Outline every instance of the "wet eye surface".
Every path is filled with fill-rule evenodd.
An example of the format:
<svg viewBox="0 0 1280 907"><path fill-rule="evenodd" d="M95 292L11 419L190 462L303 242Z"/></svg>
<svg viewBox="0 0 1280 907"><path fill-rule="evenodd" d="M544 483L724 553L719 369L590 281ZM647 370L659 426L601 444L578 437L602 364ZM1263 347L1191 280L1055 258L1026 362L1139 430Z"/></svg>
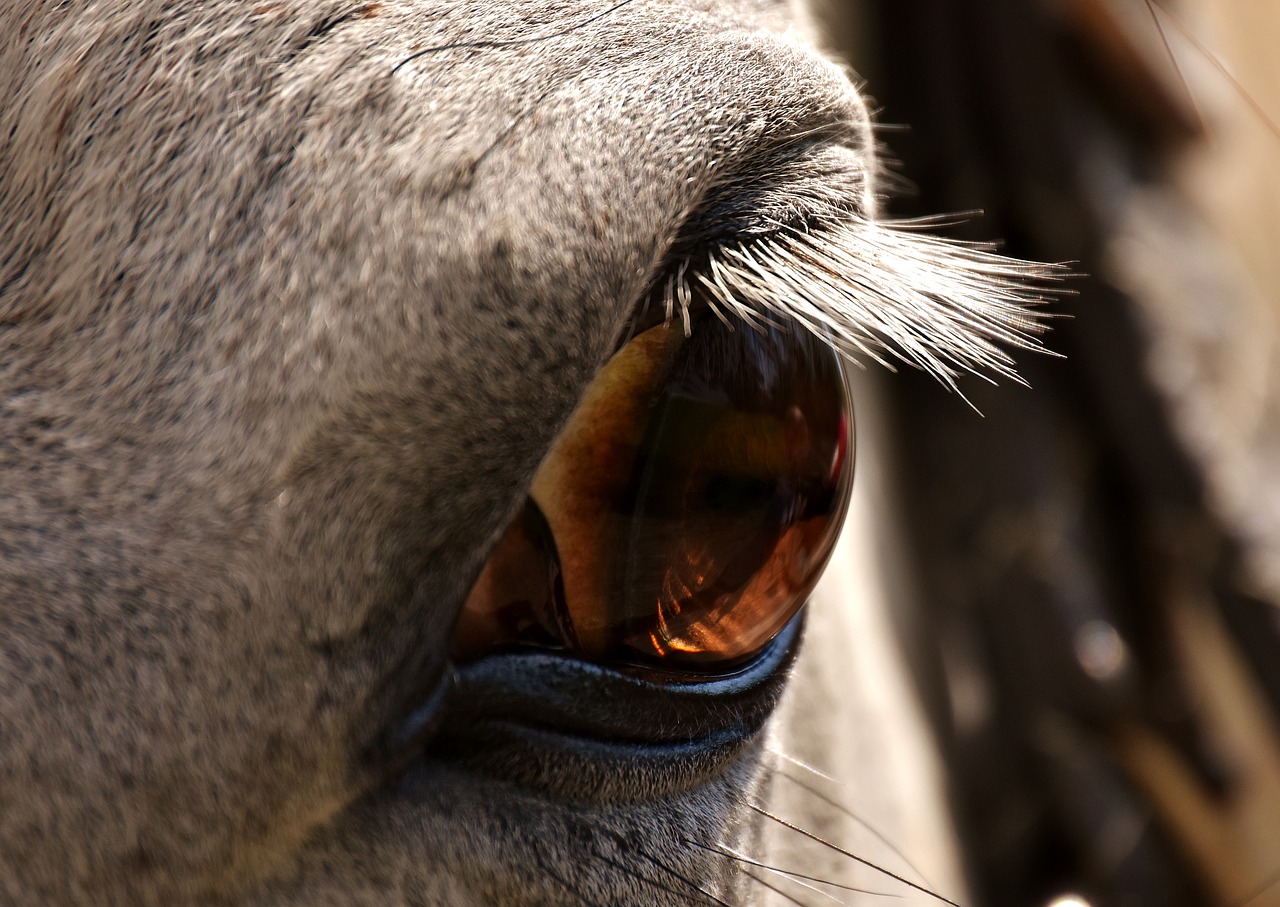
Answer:
<svg viewBox="0 0 1280 907"><path fill-rule="evenodd" d="M839 360L829 347L796 326L731 329L705 312L687 337L679 325L658 325L633 338L602 368L535 477L529 498L490 556L463 609L454 638L454 657L464 663L489 652L525 646L556 649L589 661L710 675L731 670L755 657L792 619L809 595L830 555L846 506L853 470L853 420Z"/></svg>

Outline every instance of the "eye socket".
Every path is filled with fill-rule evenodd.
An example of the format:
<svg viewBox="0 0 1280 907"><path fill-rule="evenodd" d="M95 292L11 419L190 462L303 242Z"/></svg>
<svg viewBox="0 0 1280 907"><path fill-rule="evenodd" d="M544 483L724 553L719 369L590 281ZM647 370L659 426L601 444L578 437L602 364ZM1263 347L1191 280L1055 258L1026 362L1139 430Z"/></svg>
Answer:
<svg viewBox="0 0 1280 907"><path fill-rule="evenodd" d="M661 324L635 336L602 368L536 475L526 504L499 542L468 597L455 631L453 656L461 662L513 646L552 647L591 661L645 666L695 674L727 671L757 655L802 607L830 556L846 507L853 471L853 421L839 358L828 346L797 327L731 328L705 315L687 337L679 327Z"/></svg>

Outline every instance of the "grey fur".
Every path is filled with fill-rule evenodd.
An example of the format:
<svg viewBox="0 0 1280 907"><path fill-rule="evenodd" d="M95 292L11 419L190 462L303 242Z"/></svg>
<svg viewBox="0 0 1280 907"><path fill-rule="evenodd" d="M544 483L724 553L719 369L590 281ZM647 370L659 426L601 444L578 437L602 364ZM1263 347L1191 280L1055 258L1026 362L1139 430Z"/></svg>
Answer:
<svg viewBox="0 0 1280 907"><path fill-rule="evenodd" d="M677 246L753 236L779 220L823 216L804 199L840 194L844 216L869 219L875 167L865 106L840 70L797 40L783 4L635 1L577 28L606 3L410 0L383 3L6 0L0 13L0 523L0 901L9 904L676 904L704 902L675 873L728 898L740 887L731 863L680 842L743 836L741 801L757 777L750 754L704 784L588 805L425 764L392 789L381 763L363 757L444 670L450 624L489 543L510 517L550 441ZM741 207L737 221L689 222L710 198Z"/></svg>

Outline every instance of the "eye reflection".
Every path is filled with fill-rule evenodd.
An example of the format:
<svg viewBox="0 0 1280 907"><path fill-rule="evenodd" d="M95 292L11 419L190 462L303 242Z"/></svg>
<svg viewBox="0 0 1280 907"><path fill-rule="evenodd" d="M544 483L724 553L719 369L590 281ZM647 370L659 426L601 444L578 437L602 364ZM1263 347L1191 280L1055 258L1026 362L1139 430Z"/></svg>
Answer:
<svg viewBox="0 0 1280 907"><path fill-rule="evenodd" d="M704 316L687 339L678 327L659 325L634 338L603 367L535 477L529 499L494 551L463 608L454 640L455 658L466 661L496 649L522 645L553 647L593 661L647 665L683 671L727 670L757 654L801 608L831 553L847 501L853 467L852 420L839 360L829 347L797 328L731 329Z"/></svg>

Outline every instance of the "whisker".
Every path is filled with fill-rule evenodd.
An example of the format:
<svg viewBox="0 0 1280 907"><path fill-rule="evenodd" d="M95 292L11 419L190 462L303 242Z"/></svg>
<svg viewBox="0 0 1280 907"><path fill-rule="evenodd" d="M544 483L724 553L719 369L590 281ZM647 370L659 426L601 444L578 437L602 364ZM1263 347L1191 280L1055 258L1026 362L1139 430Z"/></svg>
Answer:
<svg viewBox="0 0 1280 907"><path fill-rule="evenodd" d="M1200 103L1187 78L1180 61L1174 52L1153 0L1145 0L1145 4L1163 47L1166 57L1173 66L1187 98L1190 102L1202 132L1207 135L1211 133L1206 116Z"/></svg>
<svg viewBox="0 0 1280 907"><path fill-rule="evenodd" d="M587 907L606 907L599 902L589 899L586 895L574 887L566 880L548 866L543 861L539 860L538 863L540 869L550 878L556 882Z"/></svg>
<svg viewBox="0 0 1280 907"><path fill-rule="evenodd" d="M768 819L826 847L831 850L884 875L898 882L952 907L962 907L957 902L908 879L872 861L851 852L768 811L756 804L749 804L751 809Z"/></svg>
<svg viewBox="0 0 1280 907"><path fill-rule="evenodd" d="M622 835L588 820L587 824L593 834L599 834L609 840L620 854L635 856L650 863L711 904L721 907L736 907L703 887L698 882L686 876L668 863L658 858ZM679 892L660 882L641 873L595 848L591 852L592 856L632 877L640 880L671 894L679 894ZM695 842L682 839L691 844Z"/></svg>
<svg viewBox="0 0 1280 907"><path fill-rule="evenodd" d="M1188 27L1163 4L1148 0L1148 7L1159 24L1157 13L1167 18L1188 42L1192 44L1209 63L1230 83L1241 98L1261 121L1276 137L1280 139L1280 126L1257 101L1249 91L1230 71L1206 45L1198 39ZM1163 38L1163 28L1161 34Z"/></svg>
<svg viewBox="0 0 1280 907"><path fill-rule="evenodd" d="M745 870L742 873L758 884L776 893L798 907L811 907L811 905L805 903L786 891L749 871Z"/></svg>
<svg viewBox="0 0 1280 907"><path fill-rule="evenodd" d="M804 880L818 883L850 892L872 896L898 898L899 894L866 889L774 866L755 860L724 845L712 848L686 839L687 844L714 852L739 862L791 878L798 884L804 885ZM834 899L829 893L813 888L819 893Z"/></svg>
<svg viewBox="0 0 1280 907"><path fill-rule="evenodd" d="M771 755L784 760L828 782L844 786L843 782L840 781L828 773L805 761L777 749L769 748L768 751Z"/></svg>
<svg viewBox="0 0 1280 907"><path fill-rule="evenodd" d="M680 873L672 867L641 849L636 849L631 852L657 866L661 870L673 876L687 886L701 894L710 901L722 907L734 907L714 894L707 891L699 884Z"/></svg>
<svg viewBox="0 0 1280 907"><path fill-rule="evenodd" d="M626 875L648 884L669 894L679 896L682 892L659 881L649 877L597 851L593 856Z"/></svg>
<svg viewBox="0 0 1280 907"><path fill-rule="evenodd" d="M877 828L850 808L812 785L774 766L777 775L786 779L831 806L866 830L915 873L926 886L935 887L922 870L917 866L884 834ZM833 784L845 785L830 776L799 760L775 750L769 752L800 767Z"/></svg>

